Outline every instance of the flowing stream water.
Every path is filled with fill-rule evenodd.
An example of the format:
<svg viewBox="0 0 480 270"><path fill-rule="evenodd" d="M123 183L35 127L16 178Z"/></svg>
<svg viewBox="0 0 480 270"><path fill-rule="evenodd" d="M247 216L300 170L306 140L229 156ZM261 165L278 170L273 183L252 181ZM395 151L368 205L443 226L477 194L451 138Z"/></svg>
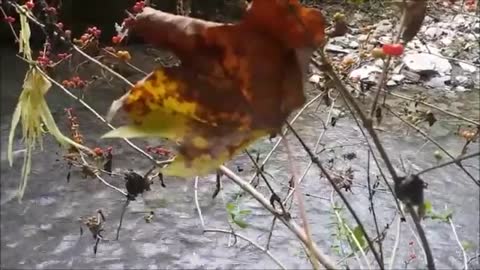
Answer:
<svg viewBox="0 0 480 270"><path fill-rule="evenodd" d="M6 150L11 117L20 92L26 66L15 55L15 51L3 50L1 54L1 262L2 269L61 269L70 268L81 269L147 269L164 268L253 269L278 268L271 259L253 246L241 240L234 246L228 247L229 235L217 233L203 233L195 205L193 180L165 178L166 189L156 181L151 190L130 204L126 212L119 242L113 240L125 198L94 179L83 179L78 171L73 171L70 182L66 182L67 166L61 159L61 151L49 136L45 138L44 151L35 151L31 176L23 201L19 203L15 196L23 160L23 151L16 151L13 168L8 165ZM453 210L453 221L460 240L468 244L467 255L474 257L479 248L479 188L455 165L425 174L424 179L428 184L425 194L426 199L431 202L435 211L444 212L446 207ZM344 193L366 226L371 237L376 236L369 206L366 173L367 149L359 129L351 118L347 117L338 120L335 127L329 128L322 139L322 145L327 149L319 156L326 165L332 157L335 170L353 169L354 176L351 192ZM89 145L112 145L114 149L114 167L119 173L129 167L143 173L149 169L149 162L119 140L98 140L107 129L104 124L92 117L87 110L54 87L47 96L52 112L62 128L66 127L65 107L73 106L80 120L80 127ZM335 221L330 200L332 188L313 165L304 181L307 213L314 238L321 249L338 259L342 257L332 247L335 243ZM381 125L389 132L380 132L381 138L398 171L402 170L400 155L406 167L417 171L438 164L433 154L437 147L430 143L421 148L425 140L397 122ZM234 199L241 189L224 177L224 192L215 199L211 199L215 186L215 176L200 178L198 194L207 228L228 229L225 203ZM448 223L428 219L423 222L438 268L463 268L463 260L460 248ZM290 175L287 167L291 161L302 173L310 159L292 135L288 137L294 153L290 162L284 147L280 145L264 169L276 179L271 181L275 190L285 196ZM311 267L297 239L281 224L276 224L269 249L286 267L295 269ZM239 202L239 207L253 211L245 219L248 224L246 229L235 227L236 231L265 246L272 221L272 216L247 194ZM380 228L391 222L384 245L385 259L388 263L393 245L397 223L394 219L395 203L382 182L374 197ZM312 148L323 127L322 121L327 116L327 108L322 104L316 112L316 102L293 125ZM395 268L403 268L413 248L418 258L410 263L409 268L425 268L423 254L407 224L402 222L400 239ZM104 237L106 241L101 242L95 256L92 250L94 241L86 228L81 236L79 217L93 215L98 208L102 209L106 217ZM458 154L464 142L453 133L456 122L445 121L437 114L439 120L431 130L432 136L454 154ZM87 102L104 114L110 104L126 87L119 87L112 92L106 84L90 90L86 97ZM478 91L458 94L455 101L444 100L445 107L466 111L478 121ZM250 179L254 171L248 157L242 155L226 164L246 179ZM267 138L254 145L251 150L260 152L262 159L278 138L270 142ZM466 161L467 169L478 179L478 158ZM124 179L106 176L106 180L119 187L124 188ZM156 212L152 222L146 223L143 215L150 210ZM346 210L341 210L342 214L353 228L355 224ZM14 145L14 150L22 150L19 134ZM372 182L376 181L377 170L372 163ZM341 156L355 152L356 158L349 160ZM258 188L262 193L269 194L262 181ZM479 149L478 143L470 146L471 153ZM292 217L301 223L296 210ZM309 98L319 94L310 89Z"/></svg>

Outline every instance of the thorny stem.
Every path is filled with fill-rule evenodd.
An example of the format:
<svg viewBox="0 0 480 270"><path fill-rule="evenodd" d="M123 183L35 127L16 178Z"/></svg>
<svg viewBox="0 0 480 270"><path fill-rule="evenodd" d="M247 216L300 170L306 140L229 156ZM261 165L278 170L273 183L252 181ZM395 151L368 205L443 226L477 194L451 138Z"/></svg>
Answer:
<svg viewBox="0 0 480 270"><path fill-rule="evenodd" d="M383 90L386 93L395 97L411 101L414 101L426 106L437 110L443 113L453 117L464 121L474 125L476 126L480 126L480 122L478 122L473 120L443 109L437 106L423 101L417 100L414 98L398 94Z"/></svg>
<svg viewBox="0 0 480 270"><path fill-rule="evenodd" d="M300 228L286 213L282 213L278 211L272 207L267 199L260 193L250 184L234 173L229 169L223 165L219 167L223 173L233 181L241 188L248 193L258 201L263 207L274 215L287 226L287 228L293 232L305 245L308 245L308 240L303 229ZM323 254L315 243L312 243L313 251L321 264L328 269L337 269L339 268L327 255Z"/></svg>
<svg viewBox="0 0 480 270"><path fill-rule="evenodd" d="M347 230L348 233L353 240L354 243L362 255L362 257L365 261L368 269L372 269L365 252L364 249L353 232L348 224L345 223L343 218L342 218L338 209L338 208L335 203L334 198L335 191L332 191L330 197L330 202L338 223L336 227L342 227ZM353 257L354 255L359 265L360 270L361 269L365 269L360 259L357 254L357 252L353 249L351 244L350 244L352 251ZM343 253L345 253L344 250Z"/></svg>
<svg viewBox="0 0 480 270"><path fill-rule="evenodd" d="M382 73L379 80L377 87L378 87L370 110L370 119L371 117L372 119L375 114L378 101L380 95L385 86L386 80L387 82L388 73L390 66L390 65L392 58L389 54L383 66ZM394 43L398 43L398 40L399 42L404 27L404 23L406 19L407 15L406 1L404 0L402 5L404 5L399 29L394 39Z"/></svg>
<svg viewBox="0 0 480 270"><path fill-rule="evenodd" d="M379 251L382 264L384 261L383 249L382 244L382 239L378 225L377 217L374 204L373 197L374 196L371 185L370 176L370 150L369 150L367 155L367 181L369 196L370 205L370 209L372 213L373 218L376 231L378 240L377 242L379 247Z"/></svg>
<svg viewBox="0 0 480 270"><path fill-rule="evenodd" d="M354 218L361 230L380 268L383 270L384 268L377 251L376 250L361 221L358 217L355 211L341 191L335 183L332 178L328 172L323 166L318 158L305 143L294 129L287 123L288 128L289 128L305 150L311 159L317 166L325 176L342 200L351 214Z"/></svg>
<svg viewBox="0 0 480 270"><path fill-rule="evenodd" d="M406 206L409 213L410 213L415 225L417 230L426 256L427 262L427 268L430 270L434 270L435 266L433 257L429 244L422 226L421 223L420 219L413 207L409 204L406 205Z"/></svg>
<svg viewBox="0 0 480 270"><path fill-rule="evenodd" d="M353 97L339 78L327 58L323 50L320 50L320 56L324 66L317 62L316 60L312 59L314 64L321 70L323 70L332 80L335 86L339 91L342 95L345 100L351 105L362 121L363 124L369 133L375 145L392 177L394 182L398 182L399 178L394 167L389 158L387 153L382 144L376 132L373 128L372 118L367 117Z"/></svg>
<svg viewBox="0 0 480 270"><path fill-rule="evenodd" d="M357 117L348 103L346 103L347 108L350 110L352 117L356 123L366 142L374 161L385 184L389 190L394 200L398 210L399 211L402 218L404 219L405 217L399 201L392 187L388 181L381 167L380 168L380 163L368 138L364 130L361 126Z"/></svg>
<svg viewBox="0 0 480 270"><path fill-rule="evenodd" d="M288 123L293 124L306 109L317 100L321 98L324 94L325 93L321 93L319 94L313 98L302 107L292 119L292 120ZM278 147L283 139L283 137L280 137L278 141L275 144L270 151L259 165L259 167L261 167L265 165L272 155L273 153ZM251 178L250 183L257 177L257 173ZM281 134L284 136L288 133L288 129L287 129Z"/></svg>
<svg viewBox="0 0 480 270"><path fill-rule="evenodd" d="M436 146L443 152L453 160L455 160L455 157L451 154L435 140L432 138L425 132L416 126L409 122L405 120L388 107L386 105L385 107L390 113L415 130L419 133L424 137L430 141ZM453 162L463 171L464 171L467 176L478 186L480 186L480 181L475 179L472 174L468 172L459 161L455 161L457 162Z"/></svg>
<svg viewBox="0 0 480 270"><path fill-rule="evenodd" d="M194 198L197 211L201 224L203 233L209 232L213 232L224 233L229 235L233 234L235 238L239 238L244 240L248 242L254 246L258 249L262 251L268 256L282 269L287 269L269 250L262 247L259 244L252 240L242 235L235 232L221 229L208 229L205 227L205 223L203 215L200 206L198 198L198 184L199 176L195 177L194 188Z"/></svg>

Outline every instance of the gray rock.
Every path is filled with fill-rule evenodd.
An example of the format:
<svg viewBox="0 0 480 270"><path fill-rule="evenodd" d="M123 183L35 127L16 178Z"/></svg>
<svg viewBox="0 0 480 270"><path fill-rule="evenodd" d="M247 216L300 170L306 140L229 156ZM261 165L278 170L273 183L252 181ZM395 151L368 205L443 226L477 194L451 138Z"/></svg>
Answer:
<svg viewBox="0 0 480 270"><path fill-rule="evenodd" d="M442 75L448 74L451 71L452 67L448 60L438 56L426 53L413 53L405 55L403 61L409 70L419 73L425 73L436 72Z"/></svg>

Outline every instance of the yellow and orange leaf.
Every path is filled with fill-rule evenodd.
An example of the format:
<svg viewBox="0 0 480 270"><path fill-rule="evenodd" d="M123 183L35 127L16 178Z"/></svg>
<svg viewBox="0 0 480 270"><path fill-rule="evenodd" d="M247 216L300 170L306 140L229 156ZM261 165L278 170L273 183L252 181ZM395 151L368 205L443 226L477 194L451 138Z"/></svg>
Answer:
<svg viewBox="0 0 480 270"><path fill-rule="evenodd" d="M174 162L163 170L164 174L184 177L207 174L235 156L240 151L262 136L278 133L284 122L291 112L301 106L305 101L303 90L304 73L313 49L324 42L324 19L319 10L302 7L297 0L254 0L247 10L244 19L237 24L222 24L166 13L146 7L137 17L131 30L145 38L148 43L173 51L181 61L181 66L156 69L133 87L121 101L121 106L133 120L133 124L108 133L104 137L162 137L179 142L178 154Z"/></svg>

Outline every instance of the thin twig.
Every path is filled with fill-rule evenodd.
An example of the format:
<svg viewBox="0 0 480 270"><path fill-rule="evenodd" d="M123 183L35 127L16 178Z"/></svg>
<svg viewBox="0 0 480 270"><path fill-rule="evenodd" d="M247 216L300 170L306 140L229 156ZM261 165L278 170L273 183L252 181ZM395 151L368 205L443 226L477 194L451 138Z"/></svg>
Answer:
<svg viewBox="0 0 480 270"><path fill-rule="evenodd" d="M379 251L382 264L384 262L383 249L382 245L382 241L378 224L377 217L373 200L373 193L371 185L370 176L370 149L367 153L367 181L369 196L370 205L370 209L372 213L373 218L375 227L377 234L377 238L379 239L377 242L379 247Z"/></svg>
<svg viewBox="0 0 480 270"><path fill-rule="evenodd" d="M441 145L435 140L432 138L424 131L413 124L407 121L400 116L392 110L387 106L384 107L393 115L409 126L411 128L415 130L419 133L424 137L433 143L438 148L453 160L457 159L451 154ZM480 186L480 181L475 179L471 173L466 170L460 162L455 162L456 165L478 186Z"/></svg>
<svg viewBox="0 0 480 270"><path fill-rule="evenodd" d="M304 231L289 217L278 211L270 205L269 201L250 184L234 173L229 169L223 165L219 167L223 173L233 181L241 188L248 193L253 197L267 210L274 215L287 226L287 228L291 231L306 245L308 244L308 241ZM327 255L323 254L316 244L312 242L313 246L313 250L316 254L316 256L321 264L328 269L337 269L339 268Z"/></svg>
<svg viewBox="0 0 480 270"><path fill-rule="evenodd" d="M419 217L413 207L409 204L406 205L408 211L411 215L412 219L413 220L417 230L426 256L427 262L427 268L430 270L434 270L435 266L433 256L425 233L421 224L420 218Z"/></svg>
<svg viewBox="0 0 480 270"><path fill-rule="evenodd" d="M198 198L198 183L199 177L197 176L195 177L194 188L194 197L195 203L199 217L200 221L201 222L202 230L205 230L205 224L203 216L201 210Z"/></svg>
<svg viewBox="0 0 480 270"><path fill-rule="evenodd" d="M324 94L325 93L321 93L319 94L313 98L302 107L292 119L292 120L288 123L293 124L307 108L317 100L321 98ZM261 167L265 165L272 155L273 153L278 147L283 139L283 137L280 137L279 139L272 148L263 160L259 165ZM251 177L250 183L256 178L258 174L256 172L255 175ZM282 134L283 136L287 135L288 131L288 129L286 129Z"/></svg>
<svg viewBox="0 0 480 270"><path fill-rule="evenodd" d="M386 166L392 177L394 182L399 182L399 178L396 171L391 162L389 157L378 136L376 132L373 128L373 123L372 119L367 116L360 107L353 97L339 78L332 66L328 60L323 50L320 50L320 55L323 65L319 63L313 58L312 61L317 67L325 72L331 79L337 89L341 94L344 99L351 105L362 121L363 125L369 133Z"/></svg>
<svg viewBox="0 0 480 270"><path fill-rule="evenodd" d="M467 270L468 268L468 261L467 257L466 252L460 240L456 231L455 226L453 222L452 218L448 217L448 220L450 225L452 229L452 231L455 237L456 241L462 252L464 263L464 270Z"/></svg>
<svg viewBox="0 0 480 270"><path fill-rule="evenodd" d="M298 174L295 167L294 162L293 155L287 139L287 138L282 135L285 148L288 156L289 164L289 168L293 177L292 182L294 185L293 190L295 198L296 197L304 229L307 239L307 245L310 256L308 257L311 258L313 254L313 259L311 259L311 263L315 270L319 269L317 259L313 250L313 242L310 227L306 213L303 193L300 189L300 184Z"/></svg>
<svg viewBox="0 0 480 270"><path fill-rule="evenodd" d="M464 156L459 157L450 161L425 169L415 174L418 176L425 173L453 164L457 164L461 162L460 161L468 159L473 157L480 156L480 152L478 152Z"/></svg>
<svg viewBox="0 0 480 270"><path fill-rule="evenodd" d="M452 117L459 119L474 125L476 126L480 126L480 122L470 119L455 113L448 111L437 106L426 102L424 101L418 100L414 98L402 95L388 91L382 90L386 93L392 96L411 101L414 101L419 103L423 105L437 110Z"/></svg>
<svg viewBox="0 0 480 270"><path fill-rule="evenodd" d="M78 97L73 94L61 84L56 81L45 73L44 71L39 68L36 69L47 79L51 82L57 86L65 93L69 96L77 101L87 109L94 115L102 122L107 125L111 130L115 129L115 127L106 121L104 117L103 117L95 110L84 101ZM142 155L144 156L155 164L161 164L164 162L155 160L154 158L139 147L130 141L129 139L123 138L124 141L131 147Z"/></svg>
<svg viewBox="0 0 480 270"><path fill-rule="evenodd" d="M370 111L370 117L371 119L375 115L378 101L380 94L385 87L385 83L386 83L388 77L388 73L390 66L390 65L392 58L389 54L386 60L384 63L381 76L380 75L379 81L377 87L377 91L374 97L373 103L372 103ZM396 43L399 41L404 27L404 23L407 17L407 8L405 7L406 3L405 1L403 2L404 6L403 11L401 17L399 29L395 37L393 42Z"/></svg>
<svg viewBox="0 0 480 270"><path fill-rule="evenodd" d="M380 268L383 270L384 268L377 251L376 250L361 221L358 217L355 211L350 204L327 171L323 166L318 158L310 149L305 143L294 129L287 123L288 128L290 129L307 153L314 163L321 171L325 176L340 197L355 220L362 231L367 242Z"/></svg>
<svg viewBox="0 0 480 270"><path fill-rule="evenodd" d="M219 229L211 229L210 228L202 230L206 233L210 232L215 233L234 234L235 234L235 236L248 242L263 252L282 269L287 269L270 251L260 246L259 244L252 240L241 234L232 232L227 230Z"/></svg>
<svg viewBox="0 0 480 270"><path fill-rule="evenodd" d="M399 216L396 228L396 234L394 244L392 251L389 264L389 270L391 270L393 269L396 255L396 251L397 251L400 238L401 228L401 219Z"/></svg>

